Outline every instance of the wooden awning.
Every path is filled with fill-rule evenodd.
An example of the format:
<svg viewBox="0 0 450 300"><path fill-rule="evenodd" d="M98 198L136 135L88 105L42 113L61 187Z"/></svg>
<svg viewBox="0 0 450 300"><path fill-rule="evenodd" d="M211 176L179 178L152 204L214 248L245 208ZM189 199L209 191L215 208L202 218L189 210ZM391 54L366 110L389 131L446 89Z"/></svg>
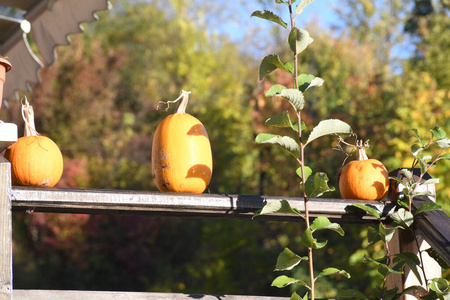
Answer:
<svg viewBox="0 0 450 300"><path fill-rule="evenodd" d="M55 48L59 45L70 45L69 35L84 31L80 23L93 21L97 19L95 11L110 9L110 3L106 0L0 0L0 5L18 9L24 12L20 18L5 16L0 16L0 53L10 61L13 67L7 74L6 82L4 86L3 100L18 100L18 91L31 92L30 83L39 83L39 70L45 66L51 66L56 60ZM31 34L39 52L38 56L32 51L27 39L27 34Z"/></svg>

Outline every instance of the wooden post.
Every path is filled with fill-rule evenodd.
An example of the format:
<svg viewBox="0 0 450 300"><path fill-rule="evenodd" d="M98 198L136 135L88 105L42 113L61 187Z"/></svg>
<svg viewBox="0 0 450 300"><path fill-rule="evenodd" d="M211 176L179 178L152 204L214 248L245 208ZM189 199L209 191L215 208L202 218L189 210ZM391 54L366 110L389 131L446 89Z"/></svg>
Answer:
<svg viewBox="0 0 450 300"><path fill-rule="evenodd" d="M10 163L0 155L0 300L12 300L12 231L11 208L11 201L10 197L11 193L11 171Z"/></svg>
<svg viewBox="0 0 450 300"><path fill-rule="evenodd" d="M392 256L398 253L404 253L408 252L416 254L420 259L419 251L423 251L431 247L421 236L416 234L416 236L418 243L416 244L414 237L408 232L397 230L389 244L390 251ZM407 265L404 269L404 274L393 274L389 275L387 284L388 290L396 287L401 291L411 286L422 286L425 290L428 282L425 282L422 270L418 270L422 283L417 278ZM422 252L422 256L425 273L428 281L433 278L441 277L441 268L438 263L425 252ZM420 187L420 191L424 191L426 190L430 192L434 195L436 195L434 183L429 185L424 185ZM400 299L408 300L419 299L422 293L419 291L413 295L406 295ZM399 186L396 191L400 191L405 187ZM424 180L431 178L427 173ZM398 172L394 176L401 177ZM430 198L434 203L436 198Z"/></svg>

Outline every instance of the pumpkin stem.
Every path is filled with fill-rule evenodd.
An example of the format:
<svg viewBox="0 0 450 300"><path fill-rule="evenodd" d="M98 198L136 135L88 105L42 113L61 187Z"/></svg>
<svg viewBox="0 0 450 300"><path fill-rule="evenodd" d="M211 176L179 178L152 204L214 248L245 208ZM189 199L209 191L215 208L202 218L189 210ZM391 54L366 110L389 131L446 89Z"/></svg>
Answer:
<svg viewBox="0 0 450 300"><path fill-rule="evenodd" d="M181 95L180 94L181 101L178 106L177 109L176 113L181 114L185 113L186 108L189 100L189 94L192 92L189 92L182 90Z"/></svg>
<svg viewBox="0 0 450 300"><path fill-rule="evenodd" d="M369 146L368 141L366 141L363 145L363 141L361 140L357 141L356 142L357 156L357 160L359 161L364 160L368 160L368 158L365 152L365 148L368 148Z"/></svg>
<svg viewBox="0 0 450 300"><path fill-rule="evenodd" d="M188 103L190 91L186 91L182 90L181 93L181 95L176 99L172 101L165 101L167 102L161 101L158 104L157 110L158 108L159 110L159 105L162 104L166 105L168 107L164 110L168 110L170 102L171 103L175 103L179 101L181 98L181 102L178 104L176 113L181 114L185 113L186 108Z"/></svg>
<svg viewBox="0 0 450 300"><path fill-rule="evenodd" d="M34 116L34 112L32 107L29 103L27 99L25 97L25 101L22 101L22 116L25 123L24 136L35 136L39 134L36 130L35 127Z"/></svg>

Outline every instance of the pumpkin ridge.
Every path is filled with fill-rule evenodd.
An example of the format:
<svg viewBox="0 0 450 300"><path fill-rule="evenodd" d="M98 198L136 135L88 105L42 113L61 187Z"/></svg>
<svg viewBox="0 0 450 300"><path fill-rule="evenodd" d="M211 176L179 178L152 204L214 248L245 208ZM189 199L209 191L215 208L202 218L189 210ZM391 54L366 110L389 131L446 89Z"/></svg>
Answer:
<svg viewBox="0 0 450 300"><path fill-rule="evenodd" d="M182 112L179 110L175 113L164 118L157 127L153 138L152 155L152 175L157 188L161 191L184 192L201 193L205 190L209 183L212 175L212 156L211 147L206 130L201 122L193 116L184 112L185 106L187 103L187 94L182 94L183 98L178 108L183 107Z"/></svg>
<svg viewBox="0 0 450 300"><path fill-rule="evenodd" d="M362 142L357 143L358 153L358 160L352 161L345 165L342 169L339 181L339 187L341 195L345 199L355 199L376 200L380 200L387 194L389 186L389 179L387 170L381 162L375 159L369 158L366 157Z"/></svg>

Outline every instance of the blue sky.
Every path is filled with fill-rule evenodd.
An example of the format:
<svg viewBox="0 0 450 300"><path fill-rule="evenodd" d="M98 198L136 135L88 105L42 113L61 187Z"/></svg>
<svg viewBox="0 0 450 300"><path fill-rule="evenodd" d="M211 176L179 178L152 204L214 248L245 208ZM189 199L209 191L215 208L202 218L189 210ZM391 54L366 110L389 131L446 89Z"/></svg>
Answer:
<svg viewBox="0 0 450 300"><path fill-rule="evenodd" d="M329 28L332 25L338 22L338 19L331 6L332 0L317 0L312 3L305 8L302 14L306 16L305 18L300 18L298 21L298 27L302 27L305 25L304 20L308 21L307 20L311 18L316 19L321 23L323 27Z"/></svg>
<svg viewBox="0 0 450 300"><path fill-rule="evenodd" d="M288 10L284 5L271 3L265 6L261 5L260 3L250 1L244 6L234 6L235 9L233 17L218 30L229 35L233 40L238 41L242 40L252 29L258 31L258 29L266 28L270 28L270 26L277 26L276 24L268 21L250 17L251 13L257 10L270 10L280 15L285 22L288 22ZM296 27L305 28L308 21L313 20L318 22L322 28L329 29L334 24L340 23L331 6L332 0L316 0L306 7L301 15L296 20ZM231 19L239 19L239 23ZM233 5L229 3L228 9Z"/></svg>
<svg viewBox="0 0 450 300"><path fill-rule="evenodd" d="M288 8L284 5L280 4L276 4L272 1L264 6L256 1L246 1L245 4L238 4L231 2L222 5L220 13L224 14L225 18L218 22L211 18L214 24L212 27L214 32L228 35L233 41L238 43L246 49L254 53L271 51L266 47L270 47L270 42L267 38L270 34L270 30L278 26L273 22L250 16L254 11L261 10L269 10L281 16L284 22L289 22ZM307 6L304 10L301 15L296 18L296 27L308 29L307 24L310 20L318 23L320 28L329 29L334 25L340 23L330 4L337 1L327 0L316 0Z"/></svg>

